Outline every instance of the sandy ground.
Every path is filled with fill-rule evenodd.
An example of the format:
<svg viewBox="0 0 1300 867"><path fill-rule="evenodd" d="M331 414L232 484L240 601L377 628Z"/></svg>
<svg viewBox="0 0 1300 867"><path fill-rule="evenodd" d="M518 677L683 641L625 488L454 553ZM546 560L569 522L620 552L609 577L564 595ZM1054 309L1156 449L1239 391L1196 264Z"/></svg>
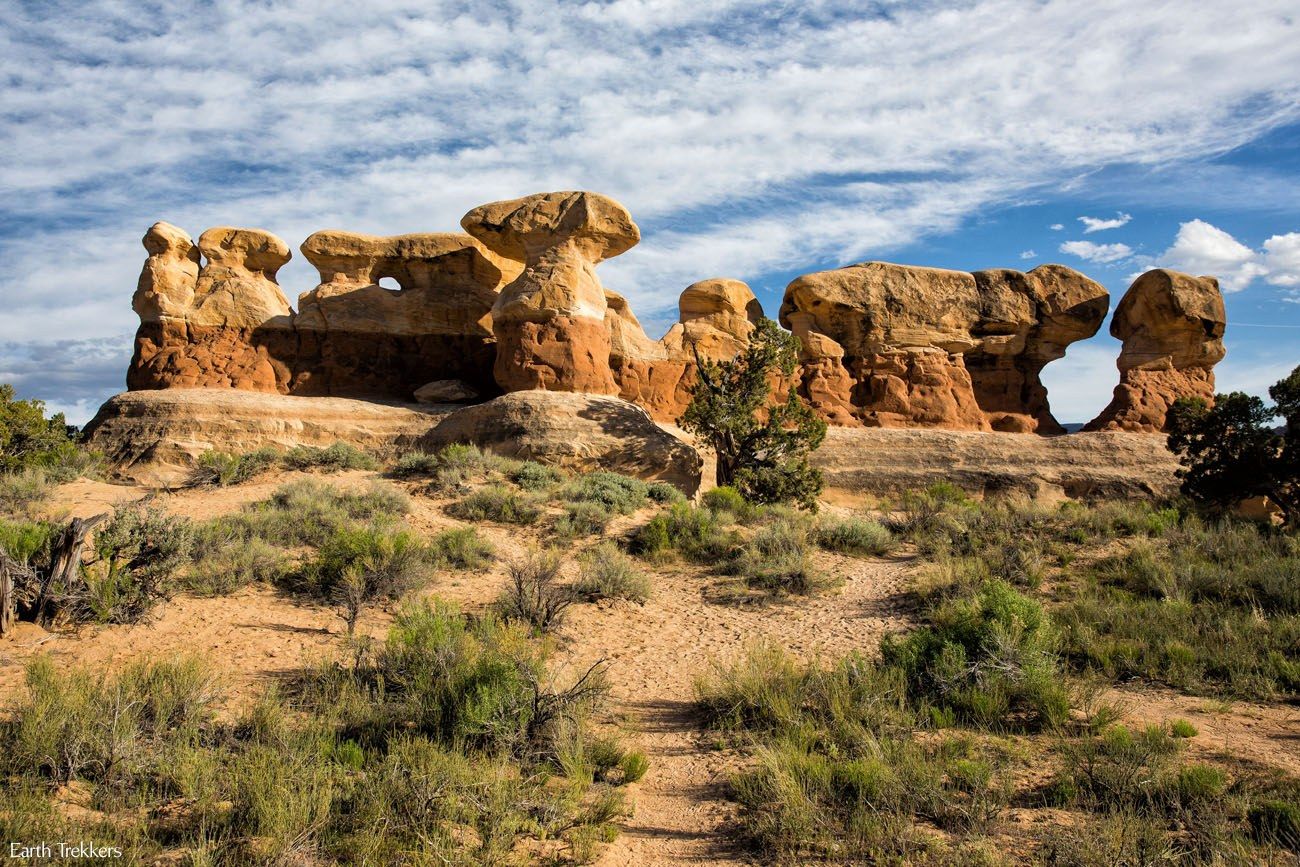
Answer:
<svg viewBox="0 0 1300 867"><path fill-rule="evenodd" d="M872 649L883 634L909 625L903 597L913 566L907 559L859 559L819 553L818 566L842 578L842 588L827 595L770 605L730 605L708 601L713 578L703 570L677 566L651 570L656 592L647 604L618 603L574 606L559 636L560 677L575 677L597 660L608 660L613 702L601 722L621 728L624 740L646 752L652 765L644 781L629 787L635 810L618 839L601 855L600 865L747 864L752 857L731 847L734 807L723 796L727 776L741 765L736 753L717 747L691 716L693 683L716 662L728 662L757 642L772 641L803 658L838 656L854 648ZM141 625L86 628L74 634L48 634L28 623L0 644L0 704L21 691L23 666L37 653L50 653L59 662L115 667L132 660L195 652L214 661L236 706L246 702L276 679L314 659L338 651L344 643L343 623L329 607L307 605L266 588L251 588L221 599L178 597L163 605L150 622ZM1300 767L1300 709L1241 703L1228 705L1145 687L1113 689L1106 697L1123 705L1131 722L1188 718L1202 732L1190 745L1194 754L1234 756L1236 761L1295 770ZM442 574L428 590L472 610L487 604L504 585L502 561L519 555L538 538L536 531L480 524L480 532L497 547L498 563L483 571ZM291 476L280 476L233 488L160 494L155 498L164 508L196 518L209 518L264 497ZM66 514L91 515L147 494L141 489L80 481L62 488L57 498ZM440 502L414 496L410 526L428 534L460 523L443 514ZM373 611L359 627L364 633L381 636L391 620L385 611ZM376 476L359 472L330 477L333 483L351 487L371 484ZM623 518L610 529L617 534L638 522Z"/></svg>

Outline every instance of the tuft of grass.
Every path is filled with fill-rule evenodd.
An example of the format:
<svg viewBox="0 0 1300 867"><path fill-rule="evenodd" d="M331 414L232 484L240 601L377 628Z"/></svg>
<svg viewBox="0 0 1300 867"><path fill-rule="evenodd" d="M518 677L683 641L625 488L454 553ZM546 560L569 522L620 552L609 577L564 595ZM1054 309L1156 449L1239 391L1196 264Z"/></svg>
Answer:
<svg viewBox="0 0 1300 867"><path fill-rule="evenodd" d="M541 516L541 509L534 500L502 485L490 485L474 491L448 507L449 514L464 520L475 521L485 520L508 524L532 524Z"/></svg>
<svg viewBox="0 0 1300 867"><path fill-rule="evenodd" d="M781 594L809 595L835 585L834 581L820 572L812 565L808 550L809 531L806 520L782 518L763 527L745 544L735 549L723 567L724 572L743 578L750 588Z"/></svg>
<svg viewBox="0 0 1300 867"><path fill-rule="evenodd" d="M726 513L737 519L748 519L754 517L761 511L761 507L748 502L737 488L726 486L718 486L704 493L701 498L702 505L716 513Z"/></svg>
<svg viewBox="0 0 1300 867"><path fill-rule="evenodd" d="M12 472L0 473L0 516L23 518L31 518L36 516L42 506L48 501L54 486L46 471L38 467L30 467Z"/></svg>
<svg viewBox="0 0 1300 867"><path fill-rule="evenodd" d="M859 518L849 518L841 520L824 521L817 526L815 536L817 544L826 550L859 556L879 556L889 552L894 546L893 536L887 528L878 522Z"/></svg>
<svg viewBox="0 0 1300 867"><path fill-rule="evenodd" d="M590 601L602 599L624 599L643 604L649 599L651 588L649 577L641 570L635 560L623 552L612 542L604 541L590 549L580 557L580 575L574 589L579 596Z"/></svg>
<svg viewBox="0 0 1300 867"><path fill-rule="evenodd" d="M565 539L569 539L603 533L612 517L608 509L600 502L579 502L566 504L564 513L555 520L552 530L555 536Z"/></svg>

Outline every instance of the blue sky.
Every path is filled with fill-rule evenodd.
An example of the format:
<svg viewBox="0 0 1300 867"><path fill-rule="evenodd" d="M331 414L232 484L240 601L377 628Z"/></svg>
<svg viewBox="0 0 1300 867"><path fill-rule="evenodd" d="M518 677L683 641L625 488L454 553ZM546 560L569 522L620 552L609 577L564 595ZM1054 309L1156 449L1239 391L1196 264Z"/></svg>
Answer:
<svg viewBox="0 0 1300 867"><path fill-rule="evenodd" d="M161 218L198 233L228 223L270 229L294 246L326 227L377 233L454 230L462 214L477 204L549 189L592 189L626 203L644 231L642 244L600 268L655 336L674 319L677 294L694 280L723 275L748 280L770 314L794 275L869 259L972 269L1062 262L1106 284L1115 304L1135 274L1156 264L1219 275L1228 291L1228 357L1217 369L1220 390L1260 391L1300 362L1300 22L1291 2L1022 2L1018 0L939 2L618 0L614 2L205 2L8 3L0 28L0 188L0 377L81 422L122 385L136 322L129 303L144 254L138 239ZM1104 405L1115 382L1117 345L1104 330L1045 370L1055 413L1064 421L1086 421ZM300 255L280 272L290 302L316 282Z"/></svg>

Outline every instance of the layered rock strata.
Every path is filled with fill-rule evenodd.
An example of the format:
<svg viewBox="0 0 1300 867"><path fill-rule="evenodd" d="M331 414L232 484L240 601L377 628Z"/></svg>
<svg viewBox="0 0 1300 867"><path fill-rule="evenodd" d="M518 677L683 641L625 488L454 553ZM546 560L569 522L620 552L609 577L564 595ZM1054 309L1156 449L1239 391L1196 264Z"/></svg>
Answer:
<svg viewBox="0 0 1300 867"><path fill-rule="evenodd" d="M1179 397L1198 397L1212 402L1214 394L1213 366L1225 356L1224 337L1227 316L1218 282L1214 277L1197 277L1166 269L1155 269L1139 276L1121 299L1112 319L1110 334L1124 342L1117 363L1121 376L1110 403L1099 416L1086 425L1084 430L1164 431L1168 410Z"/></svg>

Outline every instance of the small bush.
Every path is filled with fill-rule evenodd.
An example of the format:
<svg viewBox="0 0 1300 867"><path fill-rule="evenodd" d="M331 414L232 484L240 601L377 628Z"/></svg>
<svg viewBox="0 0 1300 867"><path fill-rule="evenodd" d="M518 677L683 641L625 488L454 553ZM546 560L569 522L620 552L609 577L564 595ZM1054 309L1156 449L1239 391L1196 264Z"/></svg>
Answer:
<svg viewBox="0 0 1300 867"><path fill-rule="evenodd" d="M833 583L812 566L807 549L808 528L803 522L788 520L778 521L760 529L749 542L737 548L724 568L725 572L742 577L751 588L772 592L808 595L829 586Z"/></svg>
<svg viewBox="0 0 1300 867"><path fill-rule="evenodd" d="M671 504L685 501L686 497L677 487L667 482L652 482L647 489L647 495L652 502Z"/></svg>
<svg viewBox="0 0 1300 867"><path fill-rule="evenodd" d="M75 428L68 426L61 412L46 418L44 402L39 400L16 400L13 386L0 383L0 473L14 473L29 469L41 469L52 482L70 481L95 467L99 457L79 448L75 440Z"/></svg>
<svg viewBox="0 0 1300 867"><path fill-rule="evenodd" d="M1248 820L1251 833L1254 839L1262 843L1300 852L1300 804L1279 800L1265 799L1251 806L1248 813Z"/></svg>
<svg viewBox="0 0 1300 867"><path fill-rule="evenodd" d="M365 606L377 600L396 600L428 576L431 556L425 546L409 532L364 525L338 529L292 579L291 586L336 601L351 635Z"/></svg>
<svg viewBox="0 0 1300 867"><path fill-rule="evenodd" d="M569 539L603 533L612 516L605 506L597 502L580 502L566 504L564 513L557 518L553 526L553 533L560 538Z"/></svg>
<svg viewBox="0 0 1300 867"><path fill-rule="evenodd" d="M880 647L886 664L901 668L915 692L926 697L938 707L981 725L1014 724L1016 719L1042 726L1062 722L1068 711L1068 698L1062 686L1056 653L1057 637L1050 620L1037 602L1021 594L1003 581L989 580L973 596L946 600L930 616L931 623L900 639L886 639Z"/></svg>
<svg viewBox="0 0 1300 867"><path fill-rule="evenodd" d="M891 550L894 544L892 535L889 530L878 522L855 518L824 522L817 527L816 540L818 545L827 550L860 556L879 556Z"/></svg>
<svg viewBox="0 0 1300 867"><path fill-rule="evenodd" d="M675 552L694 562L717 563L727 555L736 537L723 529L722 524L714 512L706 508L698 508L686 503L675 503L665 512L660 513L634 532L631 542L633 553L652 558L661 558Z"/></svg>
<svg viewBox="0 0 1300 867"><path fill-rule="evenodd" d="M638 567L635 561L624 553L612 542L605 541L588 550L580 559L580 576L575 588L576 594L590 601L608 598L620 598L644 604L648 599L651 591L650 579Z"/></svg>
<svg viewBox="0 0 1300 867"><path fill-rule="evenodd" d="M247 453L238 455L212 450L206 451L198 457L195 467L190 476L190 485L214 485L223 487L244 483L272 468L280 461L281 457L279 450L269 446Z"/></svg>
<svg viewBox="0 0 1300 867"><path fill-rule="evenodd" d="M1170 732L1176 737L1186 739L1192 738L1198 736L1198 731L1194 725L1187 720L1177 719L1170 724Z"/></svg>
<svg viewBox="0 0 1300 867"><path fill-rule="evenodd" d="M701 498L702 505L717 513L727 513L738 518L750 518L757 512L757 507L749 503L736 488L729 486L719 486L705 492Z"/></svg>
<svg viewBox="0 0 1300 867"><path fill-rule="evenodd" d="M407 478L423 476L429 476L435 473L441 463L439 455L416 451L402 455L390 470L390 475L400 478Z"/></svg>
<svg viewBox="0 0 1300 867"><path fill-rule="evenodd" d="M560 493L562 499L571 503L593 502L599 504L612 513L630 514L642 506L648 496L649 487L645 482L628 476L606 471L598 471L578 477Z"/></svg>
<svg viewBox="0 0 1300 867"><path fill-rule="evenodd" d="M548 550L533 552L509 564L508 569L510 584L495 603L496 611L505 619L529 624L538 632L549 632L559 627L567 609L576 599L573 589L560 583L561 556L557 551Z"/></svg>
<svg viewBox="0 0 1300 867"><path fill-rule="evenodd" d="M62 595L58 605L75 620L93 620L106 623L135 623L146 615L157 602L170 596L173 589L173 579L190 561L195 538L194 526L186 519L169 515L159 508L136 503L117 508L111 519L95 531L94 544L97 561L85 571L85 587L57 588Z"/></svg>
<svg viewBox="0 0 1300 867"><path fill-rule="evenodd" d="M318 547L331 537L338 529L354 521L371 522L387 522L409 511L410 503L405 494L390 485L375 483L361 492L343 491L320 481L305 479L287 484L276 490L268 500L252 504L239 514L228 519L229 526L247 538L258 537L276 545L289 546L307 545Z"/></svg>
<svg viewBox="0 0 1300 867"><path fill-rule="evenodd" d="M562 481L563 475L559 470L533 461L524 461L507 474L510 480L523 489L530 491L539 491L548 489Z"/></svg>
<svg viewBox="0 0 1300 867"><path fill-rule="evenodd" d="M447 508L451 514L464 520L477 521L486 520L509 524L532 524L541 516L541 509L532 499L522 496L518 492L500 485L491 485L475 491Z"/></svg>
<svg viewBox="0 0 1300 867"><path fill-rule="evenodd" d="M314 469L326 472L337 472L345 470L376 470L379 464L373 457L347 443L337 442L325 448L298 446L291 449L282 456L282 462L288 469L305 470Z"/></svg>
<svg viewBox="0 0 1300 867"><path fill-rule="evenodd" d="M287 570L289 561L284 551L258 538L242 539L238 530L223 521L200 529L193 563L181 578L181 586L196 594L210 596L226 595L252 583L269 583L278 580Z"/></svg>
<svg viewBox="0 0 1300 867"><path fill-rule="evenodd" d="M0 473L0 515L24 518L34 517L40 506L48 500L53 486L45 470L38 468L26 468L19 471Z"/></svg>
<svg viewBox="0 0 1300 867"><path fill-rule="evenodd" d="M494 549L491 543L479 536L477 530L472 527L450 529L439 533L430 540L429 551L432 561L437 564L459 569L479 569L490 563L494 555Z"/></svg>
<svg viewBox="0 0 1300 867"><path fill-rule="evenodd" d="M648 758L641 752L628 752L622 758L619 765L622 775L622 783L634 783L643 778L649 768Z"/></svg>

